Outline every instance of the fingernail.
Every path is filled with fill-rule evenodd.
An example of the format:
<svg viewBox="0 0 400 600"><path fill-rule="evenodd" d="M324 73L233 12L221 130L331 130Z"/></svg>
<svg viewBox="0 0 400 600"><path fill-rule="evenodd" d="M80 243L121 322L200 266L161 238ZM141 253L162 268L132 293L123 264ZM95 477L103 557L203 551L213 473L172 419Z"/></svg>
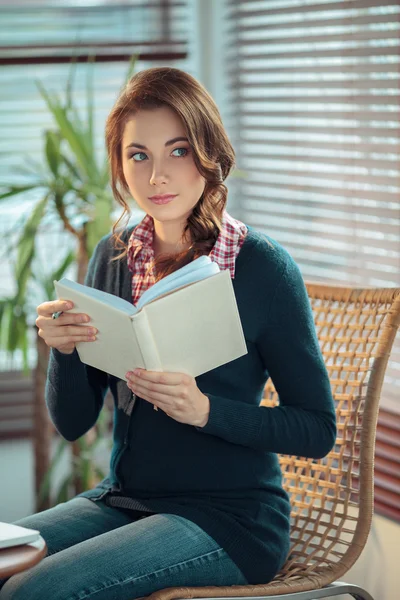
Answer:
<svg viewBox="0 0 400 600"><path fill-rule="evenodd" d="M138 376L141 375L141 370L137 368L137 369L134 370L133 373Z"/></svg>
<svg viewBox="0 0 400 600"><path fill-rule="evenodd" d="M65 308L67 309L71 309L73 306L73 304L69 302L65 304Z"/></svg>

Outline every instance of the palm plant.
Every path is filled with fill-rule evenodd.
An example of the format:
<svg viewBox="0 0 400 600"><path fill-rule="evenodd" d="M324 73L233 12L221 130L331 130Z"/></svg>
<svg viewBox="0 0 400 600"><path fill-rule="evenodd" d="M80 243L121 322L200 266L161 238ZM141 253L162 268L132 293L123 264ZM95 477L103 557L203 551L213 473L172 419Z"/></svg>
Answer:
<svg viewBox="0 0 400 600"><path fill-rule="evenodd" d="M40 198L27 218L23 217L3 241L12 240L12 234L17 231L17 242L10 241L5 247L9 257L16 257L13 268L16 292L0 300L0 345L10 356L22 351L24 374L29 372L28 359L29 337L33 327L36 335L37 363L34 369L34 435L36 512L49 507L51 475L67 443L61 440L51 466L50 461L50 445L54 429L49 420L44 400L44 393L49 351L43 340L38 336L36 327L30 322L35 308L29 305L30 286L39 284L42 301L54 299L53 279L60 279L73 262L77 265L77 282L83 283L89 259L98 240L110 231L112 224L113 197L109 185L107 161L100 163L95 152L93 84L93 63L89 65L86 92L87 108L84 121L80 116L72 97L72 85L75 66L73 62L63 99L50 92L38 81L37 86L52 116L54 128L44 131L44 166L29 159L30 168L22 167L16 171L16 181L3 186L0 196L0 201L35 191L40 193ZM87 488L95 478L104 476L90 460L104 432L106 417L102 417L94 429L72 444L72 469L56 498L77 494ZM63 230L69 233L75 243L75 250L68 251L51 273L40 273L41 265L38 256L38 241L43 234L45 219L62 224ZM133 56L129 64L126 80L133 73L137 57ZM30 182L23 184L16 182L20 173L27 175Z"/></svg>

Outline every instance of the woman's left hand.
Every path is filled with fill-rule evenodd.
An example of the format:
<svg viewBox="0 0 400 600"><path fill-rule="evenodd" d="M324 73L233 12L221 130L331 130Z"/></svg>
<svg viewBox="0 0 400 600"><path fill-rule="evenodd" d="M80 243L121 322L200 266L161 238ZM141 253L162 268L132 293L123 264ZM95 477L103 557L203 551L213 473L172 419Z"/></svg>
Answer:
<svg viewBox="0 0 400 600"><path fill-rule="evenodd" d="M195 379L187 374L149 371L142 369L135 369L135 371L126 373L128 387L139 397L151 403L162 410L169 416L179 422L204 428L208 420L210 409L209 398L199 390Z"/></svg>

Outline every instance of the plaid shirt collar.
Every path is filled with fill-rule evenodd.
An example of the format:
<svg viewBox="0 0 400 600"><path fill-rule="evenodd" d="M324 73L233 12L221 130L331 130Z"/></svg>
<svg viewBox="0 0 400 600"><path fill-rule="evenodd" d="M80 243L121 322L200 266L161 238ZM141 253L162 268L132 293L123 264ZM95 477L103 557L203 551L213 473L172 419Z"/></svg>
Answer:
<svg viewBox="0 0 400 600"><path fill-rule="evenodd" d="M225 270L229 268L232 280L235 275L235 260L245 238L247 231L246 225L230 216L225 209L222 219L222 228L214 245L209 255L212 260L218 264L221 270ZM128 242L128 252L127 257L129 270L136 276L144 276L149 265L154 258L153 246L154 226L153 218L147 214L140 223L133 229Z"/></svg>

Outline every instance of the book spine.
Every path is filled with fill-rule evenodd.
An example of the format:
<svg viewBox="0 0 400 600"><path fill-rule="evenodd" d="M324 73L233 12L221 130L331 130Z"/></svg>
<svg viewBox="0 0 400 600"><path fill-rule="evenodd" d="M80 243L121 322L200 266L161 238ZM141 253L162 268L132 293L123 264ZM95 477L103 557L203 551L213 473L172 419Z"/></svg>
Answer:
<svg viewBox="0 0 400 600"><path fill-rule="evenodd" d="M157 371L162 371L163 369L157 348L145 310L143 309L132 317L133 328L141 351L146 370Z"/></svg>

